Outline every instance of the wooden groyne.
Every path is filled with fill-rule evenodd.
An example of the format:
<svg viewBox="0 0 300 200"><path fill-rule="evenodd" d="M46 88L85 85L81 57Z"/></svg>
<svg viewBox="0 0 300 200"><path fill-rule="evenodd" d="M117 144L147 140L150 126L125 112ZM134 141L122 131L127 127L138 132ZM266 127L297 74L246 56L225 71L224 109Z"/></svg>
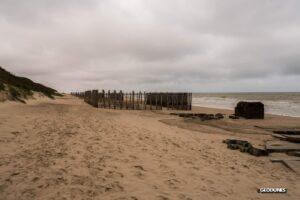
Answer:
<svg viewBox="0 0 300 200"><path fill-rule="evenodd" d="M104 108L116 109L139 110L161 110L164 108L174 110L191 110L192 100L192 93L171 93L165 92L167 93L137 92L124 93L121 91L117 92L115 89L112 93L109 89L106 93L103 89L100 93L98 90L89 90L91 91L79 92L70 93L77 97L84 99L85 102L95 107Z"/></svg>

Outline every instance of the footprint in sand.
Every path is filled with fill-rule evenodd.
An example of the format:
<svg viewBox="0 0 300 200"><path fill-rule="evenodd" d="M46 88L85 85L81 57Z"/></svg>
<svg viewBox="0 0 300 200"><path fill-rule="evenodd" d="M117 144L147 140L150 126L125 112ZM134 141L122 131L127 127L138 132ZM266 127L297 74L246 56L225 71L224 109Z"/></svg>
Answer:
<svg viewBox="0 0 300 200"><path fill-rule="evenodd" d="M192 198L188 197L188 196L183 194L179 194L178 197L180 200L194 200Z"/></svg>
<svg viewBox="0 0 300 200"><path fill-rule="evenodd" d="M26 189L22 191L22 200L23 198L26 199L35 199L36 195L36 191L33 189Z"/></svg>
<svg viewBox="0 0 300 200"><path fill-rule="evenodd" d="M205 181L209 184L214 184L214 181L208 179L208 180Z"/></svg>
<svg viewBox="0 0 300 200"><path fill-rule="evenodd" d="M145 176L145 172L144 174L145 170L142 166L138 165L136 165L135 167L134 165L135 171L134 172L135 176L140 177L138 178L143 178Z"/></svg>
<svg viewBox="0 0 300 200"><path fill-rule="evenodd" d="M169 198L162 195L160 195L156 197L158 198L156 199L161 200L169 200Z"/></svg>
<svg viewBox="0 0 300 200"><path fill-rule="evenodd" d="M71 185L78 185L92 187L94 185L93 181L90 177L86 176L73 175L72 179L71 180Z"/></svg>
<svg viewBox="0 0 300 200"><path fill-rule="evenodd" d="M114 171L108 171L105 176L107 178L123 178L124 176L122 173Z"/></svg>
<svg viewBox="0 0 300 200"><path fill-rule="evenodd" d="M118 181L111 183L104 186L105 188L105 192L120 192L124 191L124 187L122 186L121 185Z"/></svg>
<svg viewBox="0 0 300 200"><path fill-rule="evenodd" d="M14 131L10 133L17 137L18 136L21 134L19 131Z"/></svg>
<svg viewBox="0 0 300 200"><path fill-rule="evenodd" d="M175 179L171 179L164 181L166 185L168 185L169 188L174 189L178 189L181 182L179 180Z"/></svg>
<svg viewBox="0 0 300 200"><path fill-rule="evenodd" d="M146 170L142 167L143 166L138 165L133 166L137 169L144 171Z"/></svg>

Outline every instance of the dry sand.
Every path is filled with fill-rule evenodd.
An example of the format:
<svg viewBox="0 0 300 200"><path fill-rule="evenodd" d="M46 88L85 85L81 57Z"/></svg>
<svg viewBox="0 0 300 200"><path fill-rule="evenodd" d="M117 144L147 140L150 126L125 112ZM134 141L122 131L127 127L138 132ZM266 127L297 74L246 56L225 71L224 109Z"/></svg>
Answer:
<svg viewBox="0 0 300 200"><path fill-rule="evenodd" d="M228 150L222 140L230 138L237 138L246 139L258 146L264 145L264 141L272 139L267 130L252 127L255 125L267 127L294 127L299 126L300 119L268 115L266 120L232 120L228 119L215 122L199 122L191 120L184 120L174 116L168 115L168 111L128 111L96 109L71 96L67 96L54 100L44 98L37 100L31 100L26 104L7 102L0 104L0 199L86 199L153 200L180 199L184 200L197 199L299 199L300 195L300 177L279 163L273 163L269 161L270 157L255 157L238 151ZM256 189L262 187L284 187L288 189L287 194L258 194ZM212 113L217 112L229 113L232 111L202 108L195 108L200 112Z"/></svg>

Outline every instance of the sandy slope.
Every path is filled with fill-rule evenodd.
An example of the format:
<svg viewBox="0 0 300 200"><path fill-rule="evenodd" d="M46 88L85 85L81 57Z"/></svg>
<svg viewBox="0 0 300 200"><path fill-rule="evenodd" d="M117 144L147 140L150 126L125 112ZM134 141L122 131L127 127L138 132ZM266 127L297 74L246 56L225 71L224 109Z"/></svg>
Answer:
<svg viewBox="0 0 300 200"><path fill-rule="evenodd" d="M55 100L46 99L31 101L26 105L18 103L0 103L0 199L140 199L180 199L184 200L195 199L295 199L300 196L300 178L280 164L270 163L269 158L263 157L255 157L236 151L228 150L221 140L231 137L245 137L259 144L270 136L226 131L214 126L201 126L190 123L190 125L174 116L167 115L163 112L139 111L124 111L96 109L85 104L80 100L68 96ZM261 187L288 187L288 194L259 194L255 191ZM265 121L271 125L281 120L276 118ZM299 122L299 119L286 120L291 124Z"/></svg>

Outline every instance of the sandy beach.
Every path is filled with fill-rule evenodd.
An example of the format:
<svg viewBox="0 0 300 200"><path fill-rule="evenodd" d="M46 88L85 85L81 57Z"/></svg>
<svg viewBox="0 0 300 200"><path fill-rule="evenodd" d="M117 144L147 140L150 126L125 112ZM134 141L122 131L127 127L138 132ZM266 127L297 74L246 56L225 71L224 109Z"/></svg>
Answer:
<svg viewBox="0 0 300 200"><path fill-rule="evenodd" d="M11 102L0 103L0 200L21 199L102 199L129 200L171 200L175 199L186 200L203 199L207 200L224 199L285 199L294 200L299 199L300 193L300 177L280 163L270 163L270 156L282 157L286 154L273 154L268 157L257 157L238 151L229 150L222 141L229 138L245 139L259 147L263 147L265 141L275 139L270 136L269 128L300 127L300 118L285 117L272 115L267 115L265 120L236 120L228 119L206 122L197 122L170 115L168 110L161 111L113 110L94 108L77 98L67 95L53 100L41 97L36 100L31 100L26 104ZM257 189L263 187L283 187L288 189L287 194L257 194ZM192 112L215 113L219 112L229 114L233 111L216 109L195 107Z"/></svg>

